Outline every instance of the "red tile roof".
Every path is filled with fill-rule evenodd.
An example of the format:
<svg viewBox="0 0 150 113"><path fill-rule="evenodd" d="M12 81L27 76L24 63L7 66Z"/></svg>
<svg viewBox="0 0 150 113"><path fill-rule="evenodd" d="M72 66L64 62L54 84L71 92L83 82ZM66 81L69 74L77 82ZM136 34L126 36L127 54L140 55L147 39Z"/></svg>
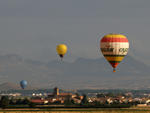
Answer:
<svg viewBox="0 0 150 113"><path fill-rule="evenodd" d="M44 103L44 100L37 99L33 99L29 101L32 101L30 102L37 103Z"/></svg>

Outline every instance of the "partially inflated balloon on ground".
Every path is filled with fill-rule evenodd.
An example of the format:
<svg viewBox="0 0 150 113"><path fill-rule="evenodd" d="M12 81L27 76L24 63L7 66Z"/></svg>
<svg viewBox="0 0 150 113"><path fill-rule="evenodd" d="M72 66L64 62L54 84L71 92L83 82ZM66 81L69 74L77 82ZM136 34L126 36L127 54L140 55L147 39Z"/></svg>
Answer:
<svg viewBox="0 0 150 113"><path fill-rule="evenodd" d="M27 85L27 81L23 80L21 82L20 80L20 85L22 89L25 89Z"/></svg>
<svg viewBox="0 0 150 113"><path fill-rule="evenodd" d="M126 56L128 52L129 47L129 43L127 37L121 34L107 34L109 35L105 35L100 41L100 48L103 55L106 59L111 65L113 68L113 69L115 73L115 69L122 60L123 60L124 56Z"/></svg>
<svg viewBox="0 0 150 113"><path fill-rule="evenodd" d="M57 45L56 49L58 54L61 58L62 59L67 52L67 46L64 44L60 44L58 45Z"/></svg>

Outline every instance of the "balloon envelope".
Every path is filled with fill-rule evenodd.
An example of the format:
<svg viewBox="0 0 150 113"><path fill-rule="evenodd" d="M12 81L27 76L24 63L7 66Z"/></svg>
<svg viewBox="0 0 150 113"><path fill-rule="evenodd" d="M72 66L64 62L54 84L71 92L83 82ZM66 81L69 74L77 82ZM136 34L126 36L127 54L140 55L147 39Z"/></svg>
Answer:
<svg viewBox="0 0 150 113"><path fill-rule="evenodd" d="M106 59L111 65L114 69L114 73L115 71L115 69L122 60L123 60L124 56L126 56L128 52L129 47L129 43L127 38L125 38L127 37L121 34L109 34L107 35L106 35L101 39L100 44L100 48L103 55Z"/></svg>
<svg viewBox="0 0 150 113"><path fill-rule="evenodd" d="M20 80L20 85L23 90L27 85L27 81L23 80L21 82Z"/></svg>
<svg viewBox="0 0 150 113"><path fill-rule="evenodd" d="M56 48L57 52L62 59L65 54L66 54L67 50L67 46L64 44L59 44L59 46L58 44Z"/></svg>

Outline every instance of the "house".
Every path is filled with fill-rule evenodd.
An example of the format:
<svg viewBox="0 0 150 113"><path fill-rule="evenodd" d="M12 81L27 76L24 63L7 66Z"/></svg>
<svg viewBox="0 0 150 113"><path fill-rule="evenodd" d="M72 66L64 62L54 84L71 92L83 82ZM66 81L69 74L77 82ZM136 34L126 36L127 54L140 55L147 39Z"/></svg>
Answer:
<svg viewBox="0 0 150 113"><path fill-rule="evenodd" d="M30 102L37 104L47 104L48 102L48 100L36 99L31 99Z"/></svg>
<svg viewBox="0 0 150 113"><path fill-rule="evenodd" d="M48 99L50 103L57 102L55 101L60 101L61 103L65 103L63 102L67 99L71 99L70 100L76 97L76 95L71 93L60 93L58 88L56 87L55 86L53 93L49 94L48 95Z"/></svg>

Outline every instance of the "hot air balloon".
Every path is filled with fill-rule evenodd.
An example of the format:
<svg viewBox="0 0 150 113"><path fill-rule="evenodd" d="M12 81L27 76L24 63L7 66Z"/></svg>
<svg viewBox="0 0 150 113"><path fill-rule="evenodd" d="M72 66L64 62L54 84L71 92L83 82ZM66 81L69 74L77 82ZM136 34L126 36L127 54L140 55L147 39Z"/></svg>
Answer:
<svg viewBox="0 0 150 113"><path fill-rule="evenodd" d="M26 89L25 88L27 85L27 81L23 80L21 82L20 80L20 85L22 89Z"/></svg>
<svg viewBox="0 0 150 113"><path fill-rule="evenodd" d="M104 36L100 41L100 48L102 53L106 60L110 63L113 68L113 72L116 72L116 69L115 69L118 65L123 59L127 54L128 52L129 47L129 43L127 37L121 34L108 34Z"/></svg>
<svg viewBox="0 0 150 113"><path fill-rule="evenodd" d="M64 44L59 44L59 46L58 44L56 48L58 55L59 55L62 60L67 51L67 46Z"/></svg>

